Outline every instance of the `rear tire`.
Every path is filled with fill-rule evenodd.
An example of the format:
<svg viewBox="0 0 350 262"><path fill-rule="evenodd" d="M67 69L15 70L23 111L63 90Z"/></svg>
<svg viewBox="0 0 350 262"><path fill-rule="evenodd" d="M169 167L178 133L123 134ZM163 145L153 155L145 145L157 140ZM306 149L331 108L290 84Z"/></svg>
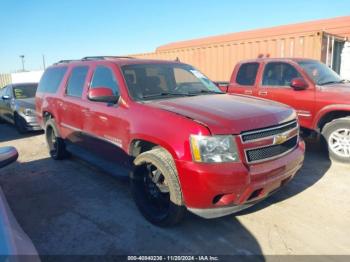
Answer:
<svg viewBox="0 0 350 262"><path fill-rule="evenodd" d="M14 119L15 125L17 130L20 134L24 134L28 132L28 131L25 126L25 120L20 116L16 113L15 112Z"/></svg>
<svg viewBox="0 0 350 262"><path fill-rule="evenodd" d="M61 160L67 158L69 155L67 151L66 150L64 140L60 137L57 129L56 124L54 119L50 119L46 122L45 133L46 139L49 150L50 156L55 160Z"/></svg>
<svg viewBox="0 0 350 262"><path fill-rule="evenodd" d="M322 130L322 134L326 142L327 142L328 150L330 158L336 161L344 163L350 163L350 117L336 119L326 124Z"/></svg>
<svg viewBox="0 0 350 262"><path fill-rule="evenodd" d="M164 148L156 148L141 154L134 159L135 169L131 178L131 189L135 202L143 216L154 225L165 227L173 226L181 221L186 211L176 168L172 157Z"/></svg>

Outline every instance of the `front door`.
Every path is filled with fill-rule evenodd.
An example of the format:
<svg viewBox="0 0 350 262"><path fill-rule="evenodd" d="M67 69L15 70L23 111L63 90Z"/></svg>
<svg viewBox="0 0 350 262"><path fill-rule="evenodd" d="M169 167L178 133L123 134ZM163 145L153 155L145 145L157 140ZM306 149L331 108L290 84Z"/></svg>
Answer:
<svg viewBox="0 0 350 262"><path fill-rule="evenodd" d="M6 100L2 97L5 95L5 91L7 88L7 86L3 87L5 88L0 88L0 118L4 117L2 116L3 114L3 109L5 105L5 101L3 100Z"/></svg>
<svg viewBox="0 0 350 262"><path fill-rule="evenodd" d="M14 104L14 97L13 90L11 84L4 89L1 105L1 113L3 118L7 121L14 124L13 110Z"/></svg>
<svg viewBox="0 0 350 262"><path fill-rule="evenodd" d="M290 85L293 78L303 78L302 74L291 64L284 62L270 62L265 65L263 72L262 79L256 92L257 96L279 102L291 106L297 111L301 126L310 126L314 112L315 94L315 90L311 84L307 89L298 91L294 90Z"/></svg>
<svg viewBox="0 0 350 262"><path fill-rule="evenodd" d="M84 135L85 147L88 147L89 151L93 151L97 156L101 157L105 160L114 164L114 169L119 166L127 168L129 165L129 158L122 148L123 142L125 142L121 139L127 136L128 128L128 123L121 118L126 109L116 104L110 104L103 102L99 102L86 100L88 110L85 111L84 124L84 131L87 133ZM95 68L89 88L91 89L104 87L112 90L114 94L119 96L119 84L115 72L112 67L104 66L100 65Z"/></svg>

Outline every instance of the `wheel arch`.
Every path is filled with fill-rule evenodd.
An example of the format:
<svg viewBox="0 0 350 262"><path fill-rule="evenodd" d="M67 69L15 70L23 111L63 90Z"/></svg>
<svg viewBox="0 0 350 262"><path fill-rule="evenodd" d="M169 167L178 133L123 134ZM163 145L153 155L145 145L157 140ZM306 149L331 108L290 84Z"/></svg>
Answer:
<svg viewBox="0 0 350 262"><path fill-rule="evenodd" d="M51 112L47 111L43 111L42 115L44 124L48 121L46 120L52 119L50 118L55 118L53 114Z"/></svg>
<svg viewBox="0 0 350 262"><path fill-rule="evenodd" d="M131 140L128 147L128 152L130 156L135 157L144 152L151 150L155 147L161 147L170 153L174 159L177 159L177 155L174 149L167 143L161 140L155 138L149 137L135 137L131 139Z"/></svg>
<svg viewBox="0 0 350 262"><path fill-rule="evenodd" d="M315 122L316 122L315 127L318 131L322 131L322 130L326 124L336 119L345 117L350 116L350 108L349 106L343 107L331 106L326 109L321 111L318 115Z"/></svg>

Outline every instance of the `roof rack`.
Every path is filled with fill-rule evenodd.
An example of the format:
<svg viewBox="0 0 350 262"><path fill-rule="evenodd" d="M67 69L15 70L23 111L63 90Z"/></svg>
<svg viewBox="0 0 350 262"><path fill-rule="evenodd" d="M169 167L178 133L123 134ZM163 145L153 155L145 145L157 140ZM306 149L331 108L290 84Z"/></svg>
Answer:
<svg viewBox="0 0 350 262"><path fill-rule="evenodd" d="M61 60L53 64L55 65L63 63L67 63L79 61L80 60L71 59L73 60Z"/></svg>
<svg viewBox="0 0 350 262"><path fill-rule="evenodd" d="M79 60L80 59L63 60L61 60L53 64L56 65L66 63L76 62L83 61L101 60L116 59L135 59L134 57L122 56L86 56L88 57L83 57L83 58Z"/></svg>
<svg viewBox="0 0 350 262"><path fill-rule="evenodd" d="M134 59L136 58L125 56L86 56L88 57L84 57L80 60L84 61L89 60L100 60L117 59Z"/></svg>

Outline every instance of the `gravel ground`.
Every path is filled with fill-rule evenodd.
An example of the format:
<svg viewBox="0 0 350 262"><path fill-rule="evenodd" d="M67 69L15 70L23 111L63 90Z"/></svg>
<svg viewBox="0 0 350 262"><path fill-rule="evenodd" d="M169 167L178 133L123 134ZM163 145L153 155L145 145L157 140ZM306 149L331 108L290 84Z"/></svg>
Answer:
<svg viewBox="0 0 350 262"><path fill-rule="evenodd" d="M243 254L286 255L284 254L315 255L350 254L350 170L349 166L332 163L316 143L308 142L305 164L295 179L283 189L268 199L249 209L238 214L207 221L189 213L184 222L176 227L168 229L158 228L148 223L139 213L130 195L128 183L106 174L75 158L63 161L54 161L49 158L43 134L39 133L20 136L13 127L6 124L0 124L0 146L12 145L18 149L20 156L16 163L1 170L0 184L19 223L32 240L40 255L60 255L67 254L74 255L181 254L205 254L222 255Z"/></svg>

